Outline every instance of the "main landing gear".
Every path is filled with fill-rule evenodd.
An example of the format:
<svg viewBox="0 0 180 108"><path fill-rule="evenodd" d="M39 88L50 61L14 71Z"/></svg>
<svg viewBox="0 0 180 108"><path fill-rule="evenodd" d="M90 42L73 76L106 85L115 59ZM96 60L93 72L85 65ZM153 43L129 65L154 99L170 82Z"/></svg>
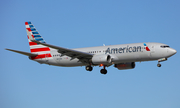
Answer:
<svg viewBox="0 0 180 108"><path fill-rule="evenodd" d="M86 70L88 71L92 71L93 69L93 67L91 66L86 66Z"/></svg>
<svg viewBox="0 0 180 108"><path fill-rule="evenodd" d="M107 69L106 71L105 66L102 67L104 68L100 70L100 73L103 74L107 74Z"/></svg>
<svg viewBox="0 0 180 108"><path fill-rule="evenodd" d="M100 73L103 74L107 74L107 70L104 68L107 66L103 66L103 69L100 70ZM93 67L89 65L84 68L88 71L92 71L93 69Z"/></svg>

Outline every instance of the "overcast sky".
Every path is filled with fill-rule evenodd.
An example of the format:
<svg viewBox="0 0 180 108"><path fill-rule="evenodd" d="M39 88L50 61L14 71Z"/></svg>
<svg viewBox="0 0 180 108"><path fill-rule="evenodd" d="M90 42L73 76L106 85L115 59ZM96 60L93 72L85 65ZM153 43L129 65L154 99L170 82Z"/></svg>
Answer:
<svg viewBox="0 0 180 108"><path fill-rule="evenodd" d="M0 45L0 50L1 54L0 59L0 108L121 108L180 108L180 88L179 84L180 80L180 71L179 67L180 61L179 53L180 33L180 0L93 0L29 0L0 0L0 30L1 34ZM28 52L30 51L24 24L27 21L31 21L46 41L47 43L68 48L75 48L96 46L120 44L143 42L158 42L166 44L177 50L177 54L169 58L168 61L162 62L162 68L157 67L157 61L144 62L138 63L137 61L135 69L125 70L119 70L112 66L107 68L108 72L106 76L99 73L102 67L94 67L93 71L89 72L85 70L85 67L58 67L41 64L30 60L25 56L4 50L4 48L9 48Z"/></svg>

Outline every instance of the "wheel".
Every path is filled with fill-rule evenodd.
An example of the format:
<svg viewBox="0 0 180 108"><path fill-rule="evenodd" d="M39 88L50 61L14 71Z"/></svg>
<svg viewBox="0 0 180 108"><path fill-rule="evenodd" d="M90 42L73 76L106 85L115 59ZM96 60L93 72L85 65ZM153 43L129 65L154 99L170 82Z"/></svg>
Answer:
<svg viewBox="0 0 180 108"><path fill-rule="evenodd" d="M102 69L100 70L101 74L107 74L107 70L106 69Z"/></svg>
<svg viewBox="0 0 180 108"><path fill-rule="evenodd" d="M94 68L90 66L89 71L92 71L93 69Z"/></svg>
<svg viewBox="0 0 180 108"><path fill-rule="evenodd" d="M161 67L161 64L157 64L158 67Z"/></svg>
<svg viewBox="0 0 180 108"><path fill-rule="evenodd" d="M92 66L86 66L86 70L88 71L92 71L93 70Z"/></svg>

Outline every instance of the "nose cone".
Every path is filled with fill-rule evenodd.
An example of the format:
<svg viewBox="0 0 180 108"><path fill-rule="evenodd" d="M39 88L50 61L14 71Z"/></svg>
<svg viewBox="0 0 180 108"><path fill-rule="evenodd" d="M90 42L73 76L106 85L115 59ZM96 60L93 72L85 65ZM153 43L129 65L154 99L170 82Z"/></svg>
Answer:
<svg viewBox="0 0 180 108"><path fill-rule="evenodd" d="M171 56L177 53L178 52L174 49L170 48L169 50L168 48L168 51L170 55Z"/></svg>

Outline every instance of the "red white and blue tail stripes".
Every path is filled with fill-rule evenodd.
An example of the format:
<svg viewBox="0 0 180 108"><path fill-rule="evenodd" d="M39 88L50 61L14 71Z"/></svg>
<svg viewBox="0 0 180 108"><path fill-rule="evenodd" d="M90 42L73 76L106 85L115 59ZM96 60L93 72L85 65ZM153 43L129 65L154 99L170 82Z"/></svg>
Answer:
<svg viewBox="0 0 180 108"><path fill-rule="evenodd" d="M25 22L26 29L28 37L30 48L31 53L36 53L39 55L35 57L31 57L31 59L40 59L50 57L52 57L50 53L50 48L36 43L31 41L29 38L31 36L37 41L42 42L40 43L45 43L45 41L41 35L39 33L31 22Z"/></svg>
<svg viewBox="0 0 180 108"><path fill-rule="evenodd" d="M149 47L145 44L147 43L144 43L144 44L146 51L150 51Z"/></svg>

